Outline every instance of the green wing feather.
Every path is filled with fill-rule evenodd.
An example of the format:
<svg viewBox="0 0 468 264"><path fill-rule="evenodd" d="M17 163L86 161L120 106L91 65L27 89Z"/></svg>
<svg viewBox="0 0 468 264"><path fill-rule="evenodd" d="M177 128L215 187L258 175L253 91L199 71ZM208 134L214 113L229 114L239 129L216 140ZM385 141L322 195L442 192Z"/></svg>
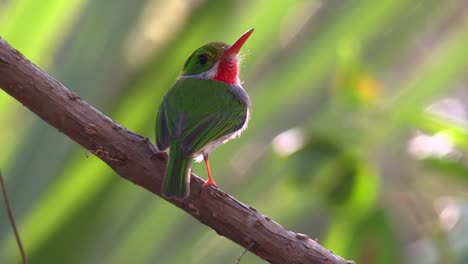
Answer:
<svg viewBox="0 0 468 264"><path fill-rule="evenodd" d="M169 132L167 127L165 110L164 109L164 102L162 102L160 107L159 108L157 116L156 125L156 144L159 150L163 150L168 148L170 143Z"/></svg>
<svg viewBox="0 0 468 264"><path fill-rule="evenodd" d="M247 103L242 100L234 93L229 85L221 82L210 80L194 78L181 78L173 86L164 99L159 111L158 118L157 138L158 146L167 147L172 139L180 142L181 150L187 155L192 155L198 151L210 142L240 129L245 123L247 116Z"/></svg>

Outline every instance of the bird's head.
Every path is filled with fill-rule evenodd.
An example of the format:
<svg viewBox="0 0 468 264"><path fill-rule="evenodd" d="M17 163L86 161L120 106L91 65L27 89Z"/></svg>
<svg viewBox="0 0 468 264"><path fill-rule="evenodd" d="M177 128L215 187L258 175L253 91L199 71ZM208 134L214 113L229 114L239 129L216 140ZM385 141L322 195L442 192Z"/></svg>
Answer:
<svg viewBox="0 0 468 264"><path fill-rule="evenodd" d="M225 43L219 42L215 42L209 43L201 47L194 52L192 54L185 63L183 68L182 77L195 77L220 81L229 84L241 84L238 76L239 70L239 60L238 53L243 45L252 33L253 28L245 33L231 46Z"/></svg>

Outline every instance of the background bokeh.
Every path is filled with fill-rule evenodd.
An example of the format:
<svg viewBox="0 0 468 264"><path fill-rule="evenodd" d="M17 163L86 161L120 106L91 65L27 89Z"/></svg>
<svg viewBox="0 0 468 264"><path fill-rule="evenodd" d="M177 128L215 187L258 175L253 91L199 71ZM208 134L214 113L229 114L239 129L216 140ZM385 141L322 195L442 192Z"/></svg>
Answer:
<svg viewBox="0 0 468 264"><path fill-rule="evenodd" d="M100 110L124 126L154 141L154 121L158 104L179 73L185 60L196 48L210 41L233 42L250 27L256 30L244 47L241 78L251 98L253 107L250 125L241 138L220 147L210 158L216 182L224 190L290 229L307 234L343 257L362 263L468 263L468 4L465 0L295 1L109 0L0 0L0 35L35 63ZM220 236L174 206L119 177L100 160L45 123L5 93L0 90L0 162L26 250L32 263L234 263L244 249ZM19 256L2 204L0 212L0 263L19 263ZM265 263L249 252L240 263ZM194 172L206 178L203 165L195 165Z"/></svg>

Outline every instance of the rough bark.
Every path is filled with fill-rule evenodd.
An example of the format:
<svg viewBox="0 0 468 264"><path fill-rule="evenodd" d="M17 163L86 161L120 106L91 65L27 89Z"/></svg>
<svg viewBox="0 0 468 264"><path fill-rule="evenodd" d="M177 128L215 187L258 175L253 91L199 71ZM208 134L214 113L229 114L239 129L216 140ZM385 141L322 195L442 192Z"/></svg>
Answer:
<svg viewBox="0 0 468 264"><path fill-rule="evenodd" d="M118 124L83 100L75 93L37 67L0 37L0 87L48 123L103 160L122 177L142 187L159 196L168 156L163 152L158 152L148 139L131 132ZM277 223L252 207L245 205L226 193L216 188L202 188L203 180L192 174L191 185L191 195L185 200L166 199L218 233L246 248L258 256L272 263L335 263L340 264L353 263L333 254L306 235L287 230Z"/></svg>

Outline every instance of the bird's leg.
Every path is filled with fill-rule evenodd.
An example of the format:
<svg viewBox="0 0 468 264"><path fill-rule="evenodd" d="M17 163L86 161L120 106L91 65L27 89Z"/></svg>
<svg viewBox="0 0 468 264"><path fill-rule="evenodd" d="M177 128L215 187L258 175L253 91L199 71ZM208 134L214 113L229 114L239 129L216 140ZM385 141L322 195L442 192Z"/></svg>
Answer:
<svg viewBox="0 0 468 264"><path fill-rule="evenodd" d="M203 187L216 186L216 185L212 177L211 171L208 158L208 154L203 154L203 158L205 162L206 167L208 175L208 179L207 180L203 185Z"/></svg>

